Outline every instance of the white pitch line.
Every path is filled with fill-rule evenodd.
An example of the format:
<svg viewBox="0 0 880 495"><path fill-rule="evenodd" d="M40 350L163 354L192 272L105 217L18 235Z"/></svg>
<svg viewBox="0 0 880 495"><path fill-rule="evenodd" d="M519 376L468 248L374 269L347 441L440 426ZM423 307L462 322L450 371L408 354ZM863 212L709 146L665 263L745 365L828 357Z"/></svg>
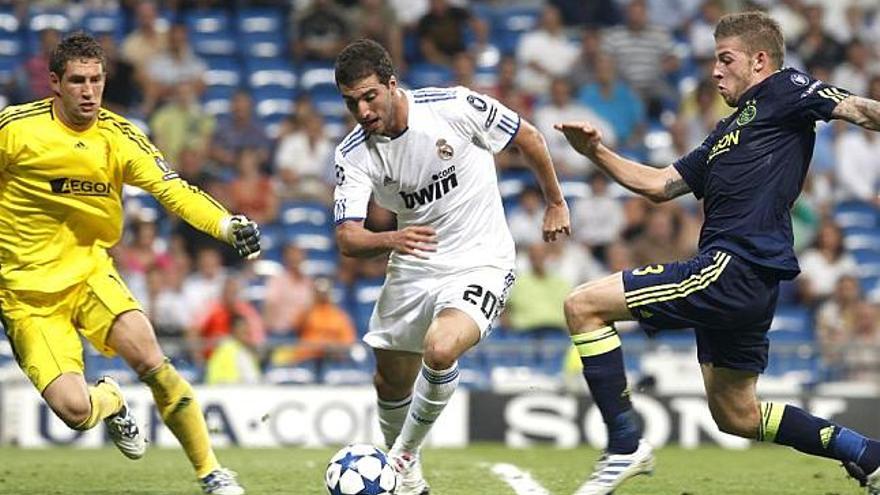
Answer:
<svg viewBox="0 0 880 495"><path fill-rule="evenodd" d="M550 495L550 492L533 479L530 473L522 470L514 465L506 463L499 463L491 465L491 471L503 481L512 488L517 495Z"/></svg>

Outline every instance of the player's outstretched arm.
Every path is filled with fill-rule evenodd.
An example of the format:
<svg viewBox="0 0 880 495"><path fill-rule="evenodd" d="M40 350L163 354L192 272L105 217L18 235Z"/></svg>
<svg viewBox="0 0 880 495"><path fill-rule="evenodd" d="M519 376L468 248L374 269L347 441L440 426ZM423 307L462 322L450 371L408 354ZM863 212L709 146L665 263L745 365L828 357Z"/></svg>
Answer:
<svg viewBox="0 0 880 495"><path fill-rule="evenodd" d="M518 146L526 157L529 164L536 176L544 197L546 206L542 228L544 242L555 241L559 234L570 235L571 231L569 209L564 197L544 138L538 130L523 118L514 140L514 144Z"/></svg>
<svg viewBox="0 0 880 495"><path fill-rule="evenodd" d="M336 233L337 245L343 255L353 257L372 257L390 251L394 251L415 256L424 259L428 258L429 253L436 251L436 234L433 228L426 226L409 226L397 231L381 232L372 232L365 228L362 220L348 220L343 222L336 227Z"/></svg>
<svg viewBox="0 0 880 495"><path fill-rule="evenodd" d="M590 159L607 174L626 188L655 202L663 202L687 193L691 190L678 171L672 165L662 168L651 167L622 157L603 144L600 131L588 122L569 122L554 125L555 129L563 133L571 146L577 151Z"/></svg>
<svg viewBox="0 0 880 495"><path fill-rule="evenodd" d="M832 113L832 117L844 120L860 126L864 128L876 131L880 131L880 102L867 98L853 95L849 95L838 104L834 109Z"/></svg>

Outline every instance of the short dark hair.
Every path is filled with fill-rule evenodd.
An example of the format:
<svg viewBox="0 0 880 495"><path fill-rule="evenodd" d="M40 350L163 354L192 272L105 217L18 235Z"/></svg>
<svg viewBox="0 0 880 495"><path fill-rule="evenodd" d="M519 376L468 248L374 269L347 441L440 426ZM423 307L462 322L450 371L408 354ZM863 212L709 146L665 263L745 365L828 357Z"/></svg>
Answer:
<svg viewBox="0 0 880 495"><path fill-rule="evenodd" d="M86 32L78 31L67 36L53 49L49 63L49 71L60 77L63 76L68 61L72 60L89 59L99 59L103 67L105 63L105 57L103 49L97 40Z"/></svg>
<svg viewBox="0 0 880 495"><path fill-rule="evenodd" d="M748 11L748 12L728 14L722 17L715 28L714 36L716 40L732 37L740 37L749 53L753 54L759 51L766 51L777 69L783 66L784 60L784 38L779 24L771 17L761 11Z"/></svg>
<svg viewBox="0 0 880 495"><path fill-rule="evenodd" d="M387 50L381 44L369 39L360 39L351 43L342 50L336 59L335 68L335 77L337 85L350 85L355 82L375 74L381 84L387 85L390 79L395 73L391 58Z"/></svg>

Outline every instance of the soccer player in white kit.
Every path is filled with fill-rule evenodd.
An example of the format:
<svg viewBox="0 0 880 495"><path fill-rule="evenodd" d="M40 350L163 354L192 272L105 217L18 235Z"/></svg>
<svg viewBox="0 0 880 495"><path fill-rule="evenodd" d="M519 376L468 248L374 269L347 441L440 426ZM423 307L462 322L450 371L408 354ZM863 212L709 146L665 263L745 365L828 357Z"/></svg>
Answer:
<svg viewBox="0 0 880 495"><path fill-rule="evenodd" d="M359 124L342 141L335 152L336 182L334 201L337 243L343 255L367 257L391 251L385 283L372 315L364 341L374 349L377 367L374 380L377 393L379 422L389 449L389 458L401 477L397 495L425 495L430 489L422 476L418 452L423 440L455 390L458 380L457 358L491 332L492 322L501 310L514 278L514 244L507 225L498 188L493 155L512 143L521 149L536 175L547 205L543 225L544 241L554 241L559 234L570 234L569 214L543 137L533 126L494 99L463 87L405 90L399 87L387 50L372 40L358 40L347 46L336 59L335 78L346 105ZM374 233L363 227L371 194L379 205L397 214L397 231Z"/></svg>

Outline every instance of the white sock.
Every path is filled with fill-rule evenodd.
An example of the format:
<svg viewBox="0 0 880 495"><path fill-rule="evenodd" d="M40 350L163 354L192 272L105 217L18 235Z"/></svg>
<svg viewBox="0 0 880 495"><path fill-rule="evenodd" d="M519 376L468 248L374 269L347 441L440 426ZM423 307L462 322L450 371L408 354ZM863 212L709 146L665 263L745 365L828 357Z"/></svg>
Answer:
<svg viewBox="0 0 880 495"><path fill-rule="evenodd" d="M399 434L404 423L412 398L412 394L400 400L394 401L387 401L380 398L377 401L377 413L381 430L384 437L387 448L391 448Z"/></svg>
<svg viewBox="0 0 880 495"><path fill-rule="evenodd" d="M408 452L417 452L437 418L445 407L456 388L459 381L459 369L456 361L448 370L433 370L423 363L423 367L415 382L413 398L399 436L394 444L394 448Z"/></svg>

